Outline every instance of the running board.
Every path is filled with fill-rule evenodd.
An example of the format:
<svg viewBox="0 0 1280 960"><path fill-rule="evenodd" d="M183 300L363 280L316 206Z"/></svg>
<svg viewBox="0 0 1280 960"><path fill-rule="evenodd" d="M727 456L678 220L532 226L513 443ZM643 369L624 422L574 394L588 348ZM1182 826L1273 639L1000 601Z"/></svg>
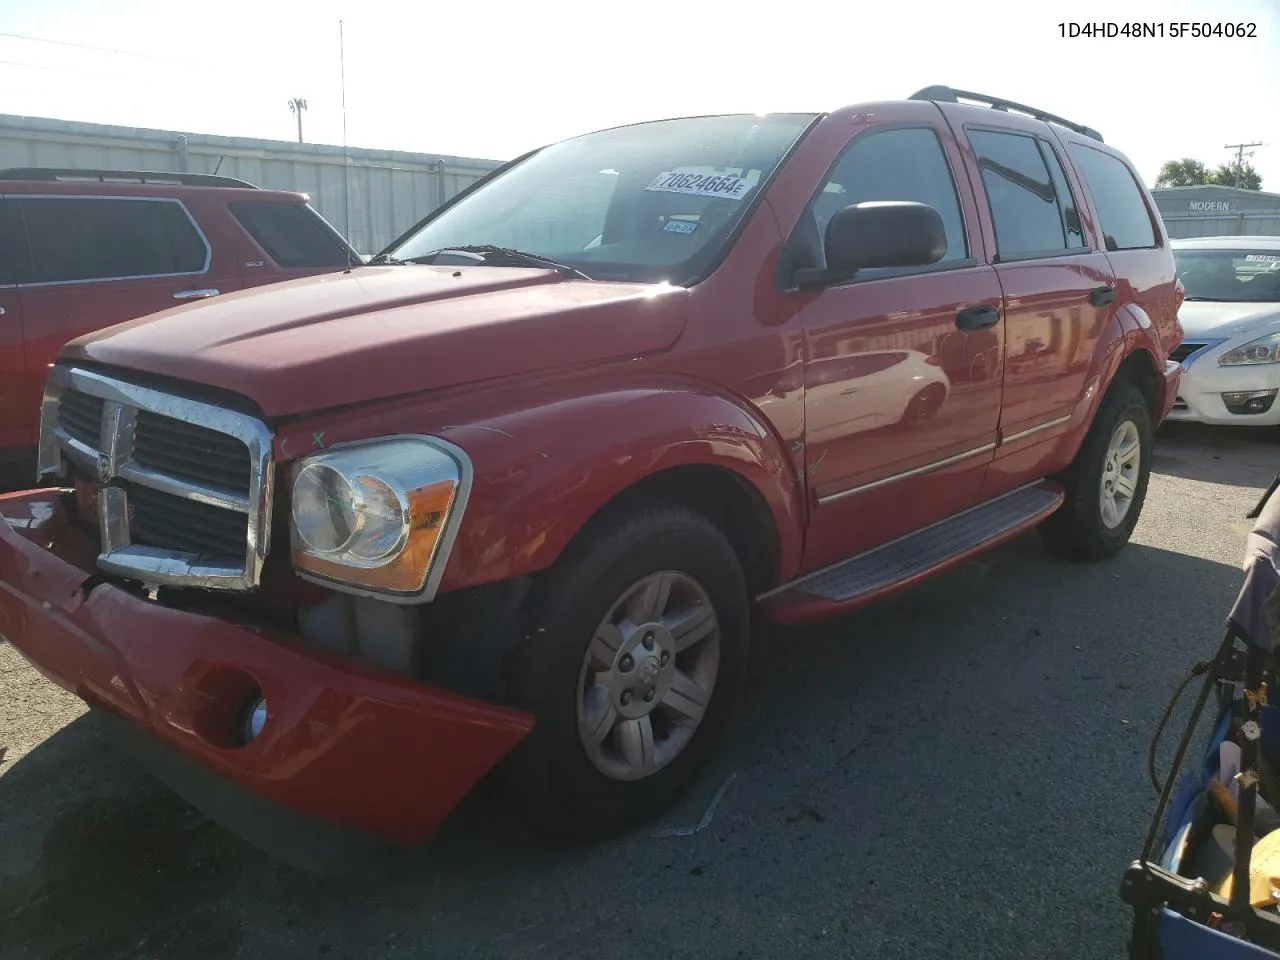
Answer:
<svg viewBox="0 0 1280 960"><path fill-rule="evenodd" d="M1013 491L930 526L797 580L758 598L772 620L789 623L805 621L848 611L925 579L1012 538L1039 524L1058 509L1065 497L1062 488L1045 481Z"/></svg>

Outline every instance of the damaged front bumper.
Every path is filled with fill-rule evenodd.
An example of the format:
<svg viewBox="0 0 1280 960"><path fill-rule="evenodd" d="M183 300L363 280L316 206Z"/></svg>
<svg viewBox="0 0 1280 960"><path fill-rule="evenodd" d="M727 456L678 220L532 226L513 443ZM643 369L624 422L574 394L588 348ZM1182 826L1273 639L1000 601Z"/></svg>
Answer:
<svg viewBox="0 0 1280 960"><path fill-rule="evenodd" d="M163 606L101 580L93 566L94 550L68 518L61 490L40 490L0 497L0 633L43 675L114 719L126 739L140 749L152 770L194 806L258 846L297 861L282 845L311 854L317 841L416 843L432 833L476 782L530 731L533 717L337 656L304 648L299 635ZM258 736L243 744L244 714L258 697L266 698L267 719Z"/></svg>

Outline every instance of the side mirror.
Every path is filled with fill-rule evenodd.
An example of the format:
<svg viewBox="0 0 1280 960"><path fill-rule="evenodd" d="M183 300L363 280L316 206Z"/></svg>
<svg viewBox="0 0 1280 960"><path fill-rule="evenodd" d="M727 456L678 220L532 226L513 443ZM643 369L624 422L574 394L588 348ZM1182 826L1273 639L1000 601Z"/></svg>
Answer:
<svg viewBox="0 0 1280 960"><path fill-rule="evenodd" d="M940 215L931 205L905 201L875 201L849 205L837 212L828 223L824 243L827 266L823 268L805 268L796 271L795 280L798 286L815 286L849 279L862 269L921 266L939 262L947 250L946 231Z"/></svg>

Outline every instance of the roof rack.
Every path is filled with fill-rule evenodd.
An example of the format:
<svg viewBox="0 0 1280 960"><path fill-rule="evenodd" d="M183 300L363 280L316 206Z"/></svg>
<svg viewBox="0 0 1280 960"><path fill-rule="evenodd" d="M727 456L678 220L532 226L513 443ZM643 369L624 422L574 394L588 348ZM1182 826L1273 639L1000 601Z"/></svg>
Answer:
<svg viewBox="0 0 1280 960"><path fill-rule="evenodd" d="M1007 100L969 91L959 90L943 85L935 85L924 88L912 95L909 99L917 100L958 103L962 100L972 101L1005 112L1012 110L1029 115L1041 121L1055 123L1103 143L1102 134L1092 128L1078 124L1056 115L1028 106Z"/></svg>
<svg viewBox="0 0 1280 960"><path fill-rule="evenodd" d="M106 183L135 182L139 183L176 184L190 186L229 187L257 189L253 184L234 178L214 175L178 172L29 167L0 169L0 180L9 181L20 180L35 181L84 180Z"/></svg>

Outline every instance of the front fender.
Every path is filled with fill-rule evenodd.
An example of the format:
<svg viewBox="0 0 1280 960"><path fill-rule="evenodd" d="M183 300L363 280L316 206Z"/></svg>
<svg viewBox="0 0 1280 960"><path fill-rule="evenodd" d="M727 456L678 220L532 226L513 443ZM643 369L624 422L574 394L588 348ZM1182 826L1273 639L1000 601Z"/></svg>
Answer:
<svg viewBox="0 0 1280 960"><path fill-rule="evenodd" d="M730 470L753 487L770 510L779 546L779 572L785 580L798 569L802 550L804 515L803 487L777 433L753 408L709 385L677 377L646 377L643 382L618 382L608 390L565 392L548 387L506 396L458 398L458 402L408 404L301 421L282 430L276 439L277 455L286 460L343 442L399 433L427 433L446 439L468 453L475 474L473 489L439 589L445 592L538 572L550 566L585 523L620 492L662 470L689 465L708 465Z"/></svg>

